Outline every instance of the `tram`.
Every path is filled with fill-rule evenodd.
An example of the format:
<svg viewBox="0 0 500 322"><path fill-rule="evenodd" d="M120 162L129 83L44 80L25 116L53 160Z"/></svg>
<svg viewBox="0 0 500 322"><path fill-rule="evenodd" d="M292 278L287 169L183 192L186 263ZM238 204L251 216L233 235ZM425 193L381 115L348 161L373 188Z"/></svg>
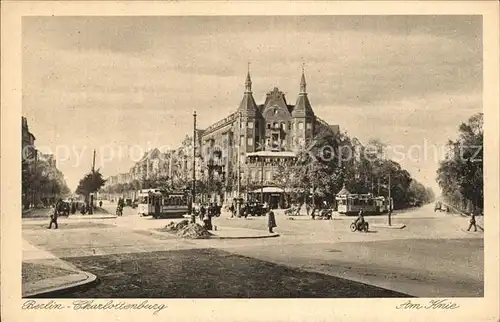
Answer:
<svg viewBox="0 0 500 322"><path fill-rule="evenodd" d="M348 193L337 194L336 198L337 204L337 212L341 214L354 215L358 213L362 210L366 214L372 214L374 215L386 213L393 207L392 197L389 201L386 197L380 196L376 197L371 194L353 194L346 192Z"/></svg>
<svg viewBox="0 0 500 322"><path fill-rule="evenodd" d="M137 192L138 204L138 215L143 216L151 216L156 219L159 218L166 218L181 217L189 212L189 198L185 192L173 192L160 189L142 189Z"/></svg>

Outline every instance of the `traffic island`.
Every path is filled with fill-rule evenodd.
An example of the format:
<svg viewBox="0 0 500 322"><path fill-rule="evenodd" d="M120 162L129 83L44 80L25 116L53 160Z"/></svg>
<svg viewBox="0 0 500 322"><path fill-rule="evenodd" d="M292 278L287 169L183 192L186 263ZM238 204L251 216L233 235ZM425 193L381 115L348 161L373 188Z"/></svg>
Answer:
<svg viewBox="0 0 500 322"><path fill-rule="evenodd" d="M261 230L241 228L236 228L222 227L214 225L213 230L209 231L202 225L195 223L191 223L186 220L177 223L171 222L163 228L151 230L150 231L156 234L167 233L181 238L194 239L247 239L266 238L279 237L280 235L276 233L270 233L265 230Z"/></svg>

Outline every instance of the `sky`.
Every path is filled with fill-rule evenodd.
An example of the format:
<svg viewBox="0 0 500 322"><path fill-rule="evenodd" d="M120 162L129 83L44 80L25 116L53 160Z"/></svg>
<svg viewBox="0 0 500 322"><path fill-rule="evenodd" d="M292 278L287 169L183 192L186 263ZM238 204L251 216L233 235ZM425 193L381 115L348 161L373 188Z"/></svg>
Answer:
<svg viewBox="0 0 500 322"><path fill-rule="evenodd" d="M235 111L243 96L245 79L249 61L255 101L262 105L266 93L276 87L285 93L288 103L294 104L299 91L301 69L304 62L309 98L316 115L364 143L377 138L388 146L389 151L402 151L397 160L414 178L438 191L435 179L441 152L447 140L456 138L459 124L482 110L482 16L190 16L178 17L23 17L23 113L41 151L55 154L59 168L64 174L70 189L75 189L80 178L91 169L92 151L96 149L96 165L106 177L127 171L148 150L155 147L176 148L187 133L192 133L194 110L198 114L198 128L204 128Z"/></svg>

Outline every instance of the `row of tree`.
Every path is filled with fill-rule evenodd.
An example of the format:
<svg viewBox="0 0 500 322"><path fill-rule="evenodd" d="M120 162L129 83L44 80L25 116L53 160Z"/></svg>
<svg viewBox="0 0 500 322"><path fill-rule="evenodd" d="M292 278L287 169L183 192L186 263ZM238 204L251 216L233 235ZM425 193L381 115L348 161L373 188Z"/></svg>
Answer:
<svg viewBox="0 0 500 322"><path fill-rule="evenodd" d="M289 203L317 202L324 200L331 202L335 200L335 194L344 187L354 193L372 193L376 195L388 196L390 191L396 209L428 203L434 201L434 195L431 189L424 186L413 178L399 163L384 158L384 144L377 140L371 140L366 147L356 139L351 138L345 133L333 134L325 130L315 134L314 140L306 143L298 153L294 163L280 166L274 175L273 184L283 189L286 193ZM149 179L135 180L129 183L119 184L107 187L105 192L120 194L142 188L160 187L175 190L190 188L192 184L192 173L185 168L177 167L171 178L164 176ZM234 190L238 176L233 172L226 178L210 168L210 163L205 160L202 167L203 175L198 175L196 186L197 194L212 194L221 195L226 191ZM192 158L192 139L187 137L183 142L177 152L177 157L182 160L183 156ZM249 192L260 187L260 182L251 182L247 180L240 180L241 193Z"/></svg>
<svg viewBox="0 0 500 322"><path fill-rule="evenodd" d="M334 201L336 193L345 188L353 193L371 193L375 195L389 196L389 188L395 209L432 202L434 195L431 189L425 187L414 179L398 162L384 158L384 144L377 140L371 140L367 146L363 146L356 138L350 138L345 132L334 135L330 133L316 133L315 139L299 151L296 161L293 165L280 166L276 178L277 185L284 189L292 203L298 203L309 202L316 203L320 200Z"/></svg>
<svg viewBox="0 0 500 322"><path fill-rule="evenodd" d="M458 138L448 141L448 154L445 160L441 161L437 174L437 179L442 191L442 196L444 200L463 211L473 211L478 208L483 210L484 196L483 169L483 114L479 113L470 117L466 123L460 124L458 131Z"/></svg>
<svg viewBox="0 0 500 322"><path fill-rule="evenodd" d="M54 203L57 199L62 198L70 194L70 190L67 185L63 174L58 169L48 162L43 160L22 160L22 198L23 208L27 209L34 206L35 207L47 206Z"/></svg>

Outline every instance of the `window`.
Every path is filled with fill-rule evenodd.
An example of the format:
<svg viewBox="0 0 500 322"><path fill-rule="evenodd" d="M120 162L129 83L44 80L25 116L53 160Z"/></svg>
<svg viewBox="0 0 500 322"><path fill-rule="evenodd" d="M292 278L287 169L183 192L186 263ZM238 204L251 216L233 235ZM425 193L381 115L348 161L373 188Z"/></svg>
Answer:
<svg viewBox="0 0 500 322"><path fill-rule="evenodd" d="M245 139L244 136L241 136L240 139L240 145L244 145L245 141L243 140Z"/></svg>
<svg viewBox="0 0 500 322"><path fill-rule="evenodd" d="M292 130L292 124L294 123L289 122L288 125L288 130Z"/></svg>
<svg viewBox="0 0 500 322"><path fill-rule="evenodd" d="M286 128L285 123L281 123L281 126L282 130L286 130Z"/></svg>
<svg viewBox="0 0 500 322"><path fill-rule="evenodd" d="M304 122L299 122L298 124L298 128L299 130L303 129L304 124L302 123Z"/></svg>
<svg viewBox="0 0 500 322"><path fill-rule="evenodd" d="M247 145L251 145L249 146L253 145L253 138L249 137L248 139L247 137Z"/></svg>
<svg viewBox="0 0 500 322"><path fill-rule="evenodd" d="M276 122L273 123L273 128L276 129L280 128L279 127L278 123Z"/></svg>
<svg viewBox="0 0 500 322"><path fill-rule="evenodd" d="M267 123L267 129L270 129L271 128L271 124L269 123Z"/></svg>
<svg viewBox="0 0 500 322"><path fill-rule="evenodd" d="M253 122L247 122L247 126L249 129L253 129Z"/></svg>
<svg viewBox="0 0 500 322"><path fill-rule="evenodd" d="M310 130L312 127L312 123L311 122L307 122L306 125L306 129Z"/></svg>
<svg viewBox="0 0 500 322"><path fill-rule="evenodd" d="M266 180L272 180L272 175L271 171L267 171L266 174Z"/></svg>

